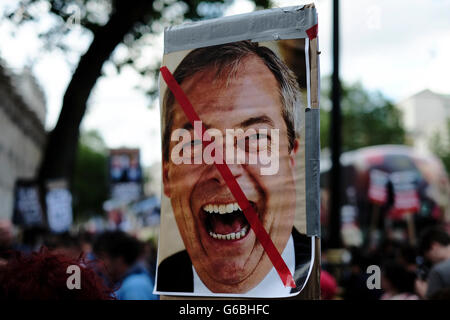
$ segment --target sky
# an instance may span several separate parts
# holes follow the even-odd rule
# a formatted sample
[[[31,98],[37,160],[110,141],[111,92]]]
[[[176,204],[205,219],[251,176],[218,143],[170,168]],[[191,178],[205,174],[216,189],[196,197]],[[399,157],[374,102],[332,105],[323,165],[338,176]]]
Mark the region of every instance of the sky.
[[[426,88],[439,93],[450,94],[450,16],[450,0],[342,0],[340,5],[341,15],[341,75],[344,82],[351,83],[358,81],[367,89],[380,92],[396,103]],[[137,147],[141,149],[141,161],[145,167],[160,160],[160,141],[159,108],[156,102],[151,106],[142,92],[135,88],[141,81],[129,68],[117,75],[108,63],[104,66],[106,76],[99,79],[88,102],[88,111],[82,123],[82,130],[98,129],[109,148],[123,147]],[[45,94],[47,102],[46,129],[51,130],[55,124],[60,110],[63,95],[79,56],[88,48],[91,38],[75,26],[67,41],[74,51],[68,58],[57,52],[44,55],[40,49],[40,42],[36,35],[39,28],[44,28],[53,21],[47,19],[36,26],[23,28],[12,37],[9,31],[14,30],[10,24],[0,25],[0,57],[12,70],[19,72],[26,65],[34,61],[33,71]],[[321,75],[330,75],[332,68],[332,0],[316,0],[316,5],[319,17],[319,36],[321,55]],[[236,0],[235,4],[227,11],[227,15],[251,12],[255,6],[247,0]],[[163,36],[156,37],[148,59],[157,59],[162,56]],[[274,0],[275,5],[279,7],[309,3],[310,1]],[[16,0],[1,0],[0,7],[1,11]],[[115,54],[120,54],[120,47]]]

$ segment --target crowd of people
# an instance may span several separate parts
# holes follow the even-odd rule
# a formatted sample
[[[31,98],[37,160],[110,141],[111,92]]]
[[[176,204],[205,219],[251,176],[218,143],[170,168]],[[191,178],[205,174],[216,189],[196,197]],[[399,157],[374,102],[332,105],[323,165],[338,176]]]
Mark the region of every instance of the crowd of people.
[[[111,299],[126,300],[156,300],[160,297],[153,294],[156,264],[156,243],[152,241],[141,241],[134,236],[122,231],[106,231],[94,234],[88,232],[53,234],[41,228],[35,228],[16,233],[10,221],[0,221],[0,299],[80,299],[107,300]],[[322,259],[321,284],[321,299],[367,300],[405,300],[450,299],[450,236],[447,230],[438,225],[426,229],[421,233],[416,245],[386,239],[376,250],[367,250],[355,247],[348,250],[350,258],[345,265],[336,266],[328,261],[325,249]],[[69,266],[78,266],[80,270],[80,289],[68,289]],[[368,286],[369,278],[374,274],[368,271],[368,266],[378,266],[381,273],[380,286],[375,288]]]
[[[154,241],[142,241],[132,235],[122,231],[107,231],[93,234],[88,232],[53,234],[42,228],[32,228],[16,233],[12,225],[7,221],[0,221],[0,299],[38,299],[42,300],[53,299],[108,300],[112,299],[123,300],[158,300],[159,296],[153,294],[155,277],[156,249]],[[73,266],[79,269],[79,286],[74,288],[68,284]]]
[[[423,230],[419,237],[416,245],[412,245],[407,242],[394,240],[385,240],[379,247],[372,250],[353,247],[348,249],[349,261],[337,265],[329,262],[325,254],[322,263],[323,270],[321,278],[322,298],[329,299],[360,300],[421,300],[450,299],[450,237],[448,231],[441,226],[432,226]],[[380,272],[379,286],[372,286],[378,282],[373,279],[378,275],[370,266],[376,266]]]

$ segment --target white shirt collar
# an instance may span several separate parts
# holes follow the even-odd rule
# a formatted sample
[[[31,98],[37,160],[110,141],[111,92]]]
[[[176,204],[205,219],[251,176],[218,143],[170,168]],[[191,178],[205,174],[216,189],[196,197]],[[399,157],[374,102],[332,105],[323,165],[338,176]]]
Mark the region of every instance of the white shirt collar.
[[[284,286],[277,272],[273,266],[270,271],[262,281],[257,286],[246,293],[240,294],[232,294],[231,296],[262,298],[270,298],[285,297],[290,295],[291,288]],[[292,275],[295,271],[295,252],[293,238],[291,235],[283,252],[282,256]],[[212,293],[204,284],[199,277],[194,267],[192,265],[194,281],[194,293],[199,295],[210,296],[216,296],[217,294]]]

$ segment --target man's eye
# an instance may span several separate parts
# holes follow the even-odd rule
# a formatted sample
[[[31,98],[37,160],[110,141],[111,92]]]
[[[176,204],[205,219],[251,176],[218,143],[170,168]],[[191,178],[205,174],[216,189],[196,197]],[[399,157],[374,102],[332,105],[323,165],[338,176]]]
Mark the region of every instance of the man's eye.
[[[262,133],[258,133],[251,136],[251,137],[256,139],[259,140],[266,139],[270,139],[270,136],[268,134]]]
[[[271,137],[266,134],[262,133],[256,133],[245,137],[245,142],[244,147],[246,152],[258,152],[267,148],[269,144],[270,138]]]
[[[202,141],[197,139],[198,140],[192,140],[184,144],[183,144],[182,148],[185,149],[187,148],[194,147],[194,148],[202,144]]]

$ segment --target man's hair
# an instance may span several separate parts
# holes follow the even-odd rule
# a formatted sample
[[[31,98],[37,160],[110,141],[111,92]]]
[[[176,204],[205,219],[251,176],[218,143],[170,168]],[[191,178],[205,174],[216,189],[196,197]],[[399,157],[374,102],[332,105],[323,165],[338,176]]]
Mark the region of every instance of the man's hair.
[[[300,136],[302,124],[303,114],[300,90],[295,74],[268,48],[249,41],[241,41],[225,44],[196,49],[192,51],[184,58],[175,71],[173,75],[176,80],[180,85],[186,79],[195,75],[196,73],[211,69],[216,71],[216,78],[227,79],[227,85],[236,75],[240,64],[245,58],[252,57],[257,57],[265,64],[275,77],[279,85],[278,89],[282,104],[282,115],[287,127],[289,144],[289,151],[293,148],[295,139]],[[174,104],[175,100],[171,91],[167,89],[164,96],[162,113],[163,127],[162,139],[163,149],[163,156],[165,161],[169,161],[169,151],[170,135],[173,122]]]
[[[409,271],[401,264],[395,261],[390,259],[383,263],[382,269],[383,274],[394,288],[399,292],[408,293],[414,293],[414,288],[415,274]]]
[[[432,243],[436,242],[444,246],[446,246],[450,244],[450,237],[449,235],[443,228],[434,226],[428,228],[423,231],[420,237],[419,245],[419,249],[422,254],[423,254],[430,250]]]

